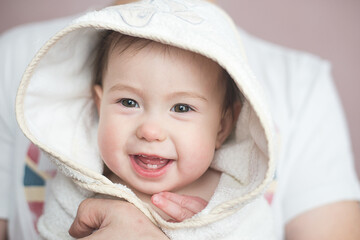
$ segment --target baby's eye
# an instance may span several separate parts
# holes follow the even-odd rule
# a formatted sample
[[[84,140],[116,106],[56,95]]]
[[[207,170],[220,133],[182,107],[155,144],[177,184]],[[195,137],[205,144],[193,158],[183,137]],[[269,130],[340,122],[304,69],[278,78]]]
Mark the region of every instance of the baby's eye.
[[[124,99],[119,100],[121,101],[117,101],[119,102],[124,106],[130,108],[132,108],[139,107],[138,103],[134,100],[133,99],[124,98]]]
[[[188,105],[186,104],[177,104],[173,106],[171,110],[172,111],[182,113],[192,111],[194,110]]]

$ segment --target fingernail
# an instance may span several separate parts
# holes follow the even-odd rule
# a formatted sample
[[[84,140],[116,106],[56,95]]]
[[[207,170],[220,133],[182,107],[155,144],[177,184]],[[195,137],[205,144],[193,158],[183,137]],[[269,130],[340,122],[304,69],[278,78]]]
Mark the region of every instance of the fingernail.
[[[156,204],[160,203],[160,197],[157,195],[153,195],[152,200],[153,203]]]

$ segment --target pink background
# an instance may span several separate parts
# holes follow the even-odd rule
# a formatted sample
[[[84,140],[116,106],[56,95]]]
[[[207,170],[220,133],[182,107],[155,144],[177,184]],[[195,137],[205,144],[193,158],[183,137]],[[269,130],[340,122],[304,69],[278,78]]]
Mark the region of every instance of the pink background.
[[[360,173],[360,123],[360,78],[360,0],[300,0],[296,1],[280,0],[263,1],[249,0],[219,0],[219,4],[229,12],[237,24],[249,32],[264,39],[289,47],[314,53],[330,61],[333,67],[333,74],[346,114],[350,130],[358,173]],[[114,1],[107,0],[33,0],[29,1],[21,0],[0,0],[0,32],[19,24],[69,15],[95,7],[105,6]]]

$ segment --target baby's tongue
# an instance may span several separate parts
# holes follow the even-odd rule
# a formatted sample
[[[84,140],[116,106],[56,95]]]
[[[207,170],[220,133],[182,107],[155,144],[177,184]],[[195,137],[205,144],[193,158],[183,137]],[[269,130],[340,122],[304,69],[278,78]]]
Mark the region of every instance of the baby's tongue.
[[[159,168],[164,166],[170,161],[167,159],[160,158],[154,157],[153,157],[142,155],[137,155],[137,159],[143,163],[145,165],[150,168]]]

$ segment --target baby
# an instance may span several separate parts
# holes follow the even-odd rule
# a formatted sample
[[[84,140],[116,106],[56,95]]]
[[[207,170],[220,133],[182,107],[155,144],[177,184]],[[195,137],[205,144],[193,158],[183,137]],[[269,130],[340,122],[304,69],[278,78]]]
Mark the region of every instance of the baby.
[[[77,19],[47,42],[30,64],[22,80],[17,97],[17,117],[23,132],[57,164],[58,173],[49,185],[44,213],[39,220],[38,227],[41,237],[49,239],[71,239],[68,232],[79,205],[86,198],[105,195],[125,200],[133,204],[172,240],[185,239],[272,239],[273,233],[271,210],[262,195],[272,178],[274,171],[274,139],[271,118],[260,87],[249,69],[236,28],[226,14],[215,6],[204,1],[179,1],[155,0],[138,2],[127,5],[116,6],[89,13]]]
[[[153,204],[168,215],[158,212],[165,218],[180,221],[190,217],[204,208],[218,184],[221,173],[209,168],[214,156],[215,150],[219,148],[231,132],[240,110],[239,91],[227,73],[215,62],[198,54],[149,40],[127,36],[113,31],[107,31],[99,45],[95,65],[94,96],[99,116],[98,140],[101,157],[110,171],[107,175],[113,182],[121,183],[128,186],[144,201],[148,203],[151,196]]]

